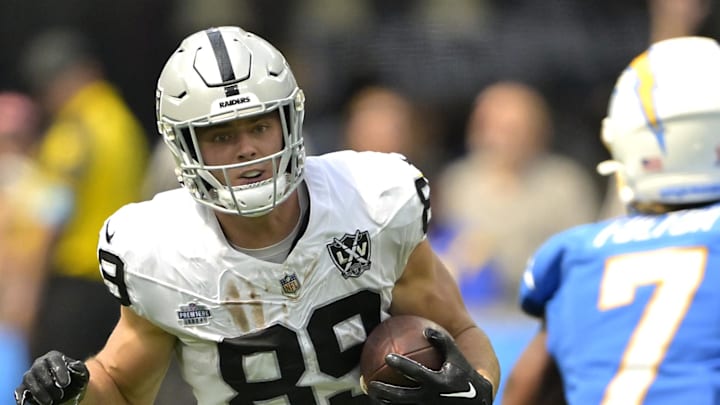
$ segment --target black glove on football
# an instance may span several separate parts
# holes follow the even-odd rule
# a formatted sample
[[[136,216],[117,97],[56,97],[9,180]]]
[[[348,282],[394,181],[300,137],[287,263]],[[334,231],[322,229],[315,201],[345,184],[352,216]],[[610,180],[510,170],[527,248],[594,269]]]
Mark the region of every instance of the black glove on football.
[[[89,372],[83,362],[69,358],[57,351],[51,351],[35,360],[30,369],[24,374],[22,383],[14,392],[16,405],[45,405],[58,404],[80,398],[84,392],[89,379]]]
[[[398,354],[388,354],[385,359],[388,365],[418,383],[419,387],[401,387],[377,381],[369,382],[367,395],[386,404],[464,405],[491,405],[493,401],[493,389],[492,384],[475,370],[460,351],[450,336],[428,327],[423,333],[429,342],[438,349],[445,358],[443,366],[437,371],[429,369],[416,362]]]

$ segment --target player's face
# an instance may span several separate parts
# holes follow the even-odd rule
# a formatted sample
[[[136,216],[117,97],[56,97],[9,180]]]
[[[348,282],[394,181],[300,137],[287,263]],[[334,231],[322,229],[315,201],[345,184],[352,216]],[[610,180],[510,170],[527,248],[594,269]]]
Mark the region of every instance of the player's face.
[[[218,125],[196,129],[197,135],[200,148],[205,164],[211,166],[237,164],[245,163],[265,157],[280,151],[282,147],[282,126],[277,112],[272,112],[264,115],[242,119]],[[227,172],[232,186],[246,185],[271,178],[273,174],[273,162],[269,159],[258,163],[232,169]],[[212,170],[213,175],[225,184],[225,177],[222,170]]]

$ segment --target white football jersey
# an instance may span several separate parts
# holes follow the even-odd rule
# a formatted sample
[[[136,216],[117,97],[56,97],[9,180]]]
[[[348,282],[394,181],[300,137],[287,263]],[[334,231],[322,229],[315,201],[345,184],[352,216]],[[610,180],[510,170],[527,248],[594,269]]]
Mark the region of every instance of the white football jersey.
[[[183,373],[201,405],[222,404],[369,404],[359,387],[359,357],[366,335],[388,314],[393,286],[401,275],[411,252],[425,237],[430,208],[428,183],[419,170],[395,154],[344,151],[306,159],[305,180],[310,197],[310,211],[306,229],[285,261],[279,264],[259,260],[233,249],[223,235],[213,211],[195,202],[184,188],[158,194],[152,201],[126,205],[110,217],[100,232],[99,256],[101,272],[110,291],[126,306],[179,339],[178,353]]]

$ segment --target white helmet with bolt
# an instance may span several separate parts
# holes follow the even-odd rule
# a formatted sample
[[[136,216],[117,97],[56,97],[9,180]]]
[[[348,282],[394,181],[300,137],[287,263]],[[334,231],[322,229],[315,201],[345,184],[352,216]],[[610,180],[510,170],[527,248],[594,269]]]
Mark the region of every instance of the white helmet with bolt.
[[[608,115],[603,121],[602,138],[613,158],[597,166],[601,174],[618,173],[620,198],[626,203],[692,204],[720,200],[720,47],[714,39],[700,37],[681,37],[658,42],[649,47],[647,51],[635,58],[618,79],[610,101]]]

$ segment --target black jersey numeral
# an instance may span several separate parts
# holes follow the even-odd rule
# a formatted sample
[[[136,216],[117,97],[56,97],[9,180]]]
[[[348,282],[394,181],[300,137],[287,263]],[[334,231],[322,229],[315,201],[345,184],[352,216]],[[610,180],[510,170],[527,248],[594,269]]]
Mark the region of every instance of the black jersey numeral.
[[[427,235],[427,233],[431,216],[430,188],[429,181],[421,172],[420,176],[416,178],[414,183],[419,198],[423,206],[422,219],[422,225],[423,233]],[[403,161],[417,169],[407,158],[403,156]]]
[[[292,404],[316,405],[317,402],[312,388],[297,385],[307,367],[304,355],[296,332],[280,323],[253,334],[224,340],[218,344],[222,377],[238,394],[230,401],[230,405],[249,405],[283,396]],[[360,317],[366,336],[380,323],[380,295],[374,291],[364,290],[315,309],[311,316],[306,329],[312,343],[320,371],[334,378],[340,378],[358,366],[363,344],[361,343],[343,349],[335,333],[335,326],[354,317]],[[270,354],[275,355],[279,378],[267,381],[248,381],[244,367],[248,357],[260,354]],[[365,405],[371,403],[367,396],[353,396],[349,390],[333,394],[327,401],[330,405]]]
[[[417,192],[419,198],[423,206],[422,221],[422,225],[423,233],[427,234],[430,218],[431,220],[431,214],[430,191],[429,182],[426,177],[422,176],[415,179],[415,185]]]
[[[130,306],[131,304],[125,281],[125,263],[120,257],[113,253],[100,248],[98,251],[98,255],[102,277],[105,281],[110,291],[120,302],[123,306]]]

